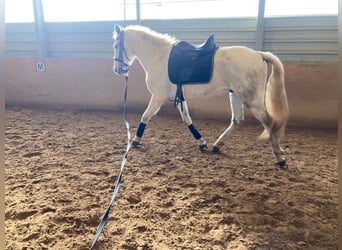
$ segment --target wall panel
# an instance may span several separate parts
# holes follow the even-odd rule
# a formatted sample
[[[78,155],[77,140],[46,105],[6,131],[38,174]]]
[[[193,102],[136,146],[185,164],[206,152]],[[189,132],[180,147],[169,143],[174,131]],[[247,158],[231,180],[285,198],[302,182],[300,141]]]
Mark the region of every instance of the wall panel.
[[[5,51],[7,56],[28,57],[35,57],[37,54],[37,49],[36,36],[34,27],[34,23],[9,23],[11,24],[6,24],[5,29],[6,29],[5,34]]]
[[[276,54],[285,62],[302,62],[306,63],[329,62],[337,62],[337,16],[316,16],[312,17],[297,17],[265,18],[263,50],[270,51]],[[83,57],[112,58],[112,31],[115,23],[126,25],[137,23],[132,21],[128,22],[117,21],[115,22],[86,22],[64,23],[47,23],[46,27],[48,50],[48,57],[68,57],[72,58]],[[220,46],[227,46],[240,45],[255,48],[256,30],[257,20],[253,18],[224,18],[220,19],[191,19],[169,20],[145,20],[138,23],[147,26],[159,32],[173,35],[180,39],[195,43],[202,43],[211,33],[215,34],[216,43]],[[6,55],[11,56],[35,56],[35,43],[36,39],[33,24],[6,24]]]

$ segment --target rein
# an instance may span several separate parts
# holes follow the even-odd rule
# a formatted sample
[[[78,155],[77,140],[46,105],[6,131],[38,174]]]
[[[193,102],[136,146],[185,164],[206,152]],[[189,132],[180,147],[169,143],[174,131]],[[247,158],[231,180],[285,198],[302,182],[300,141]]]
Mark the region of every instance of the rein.
[[[117,195],[120,188],[124,168],[128,157],[128,153],[131,147],[130,138],[131,137],[130,132],[130,127],[127,119],[126,108],[127,93],[128,79],[128,75],[125,75],[125,81],[124,98],[123,109],[124,117],[124,121],[126,126],[127,134],[127,144],[126,151],[123,157],[121,165],[120,172],[117,178],[116,184],[108,207],[104,214],[98,227],[90,249],[91,250],[95,246],[98,239],[108,219],[109,214],[113,203]]]

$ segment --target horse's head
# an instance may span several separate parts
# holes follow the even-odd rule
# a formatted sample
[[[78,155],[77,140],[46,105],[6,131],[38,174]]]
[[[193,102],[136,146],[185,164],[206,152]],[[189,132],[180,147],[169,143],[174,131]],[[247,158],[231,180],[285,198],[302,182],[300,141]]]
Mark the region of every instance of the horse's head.
[[[129,68],[131,62],[126,53],[124,42],[124,31],[125,31],[123,27],[119,25],[115,25],[115,29],[113,33],[113,37],[114,41],[113,46],[114,51],[114,55],[113,59],[114,61],[113,70],[116,74],[120,75],[124,74],[128,74]]]

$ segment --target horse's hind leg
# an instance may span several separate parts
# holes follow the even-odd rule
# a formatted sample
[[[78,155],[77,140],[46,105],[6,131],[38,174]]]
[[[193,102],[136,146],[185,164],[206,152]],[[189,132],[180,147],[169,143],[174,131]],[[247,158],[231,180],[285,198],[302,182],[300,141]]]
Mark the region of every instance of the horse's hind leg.
[[[271,131],[270,134],[270,139],[272,147],[273,152],[277,160],[277,164],[282,168],[283,167],[286,165],[286,159],[283,151],[280,145],[280,140],[278,134],[273,131]]]
[[[267,131],[268,131],[271,144],[273,153],[276,159],[277,159],[277,163],[280,167],[284,167],[286,164],[286,159],[283,151],[280,145],[280,139],[279,134],[275,130],[272,125],[272,119],[268,114],[264,108],[256,108],[255,106],[250,108],[250,110],[257,120],[259,120]]]
[[[142,137],[145,130],[145,128],[147,124],[154,115],[157,114],[157,113],[163,104],[165,103],[166,99],[159,99],[155,98],[152,96],[150,100],[147,108],[143,114],[141,118],[141,120],[139,126],[135,135],[132,142],[133,147],[138,147],[140,144],[141,137]]]
[[[177,104],[177,107],[180,113],[181,117],[183,121],[188,127],[188,128],[194,137],[196,139],[199,146],[199,149],[202,151],[206,149],[207,148],[207,144],[205,140],[203,139],[201,135],[195,127],[192,122],[192,120],[189,114],[188,107],[186,101],[184,101],[182,102]]]
[[[224,141],[228,139],[230,136],[244,119],[244,106],[240,99],[235,95],[233,91],[230,90],[229,93],[230,104],[232,116],[231,114],[231,122],[229,126],[219,137],[214,144],[212,150],[214,153],[218,153],[220,149],[224,144]]]

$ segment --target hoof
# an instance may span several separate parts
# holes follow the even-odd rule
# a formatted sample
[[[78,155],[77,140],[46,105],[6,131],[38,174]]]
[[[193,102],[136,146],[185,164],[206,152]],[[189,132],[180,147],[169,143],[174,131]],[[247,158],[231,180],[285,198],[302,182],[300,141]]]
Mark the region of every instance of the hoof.
[[[220,148],[219,148],[215,146],[212,148],[212,152],[215,153],[219,153],[220,152]]]
[[[136,141],[133,141],[132,144],[133,148],[140,148],[140,143]]]
[[[279,160],[281,161],[277,162],[277,165],[280,166],[278,167],[282,169],[286,168],[286,160]]]
[[[206,150],[207,148],[207,144],[202,144],[204,145],[199,145],[199,148],[201,152]]]

